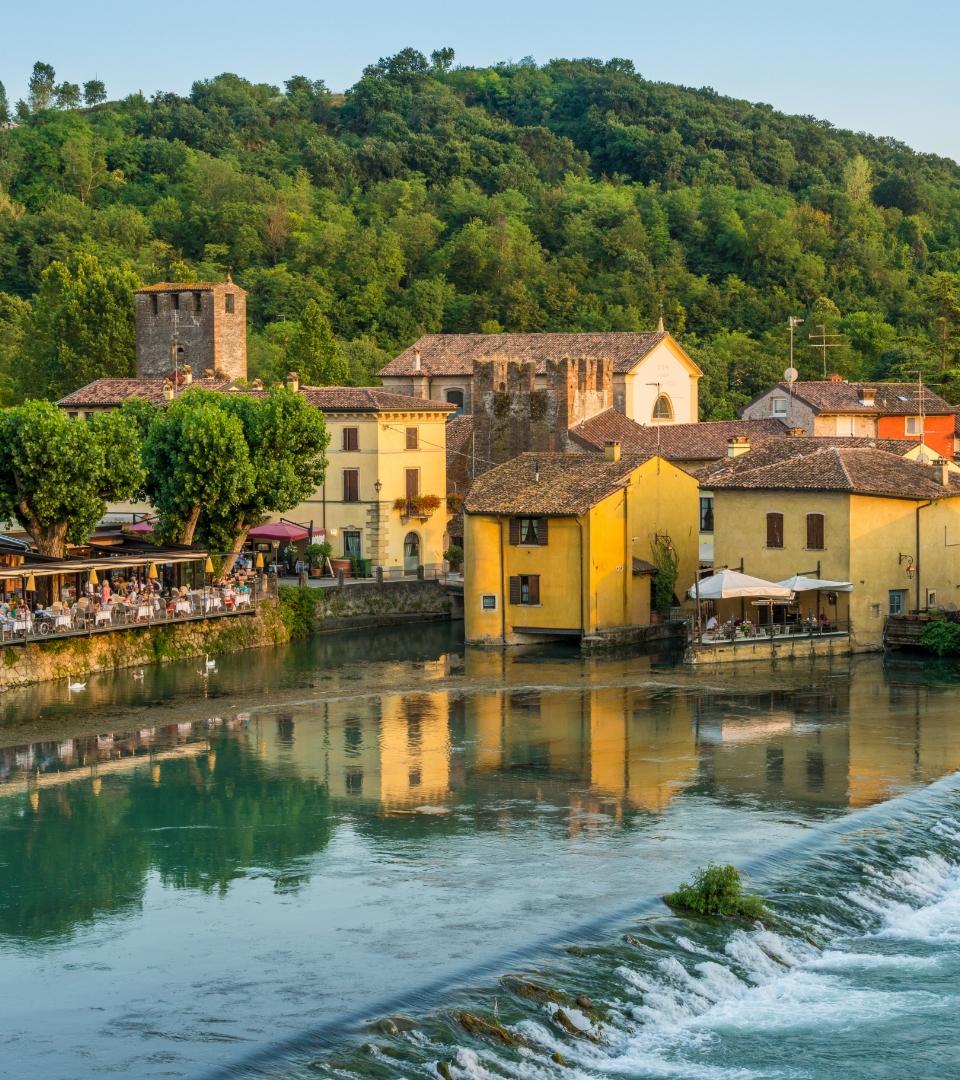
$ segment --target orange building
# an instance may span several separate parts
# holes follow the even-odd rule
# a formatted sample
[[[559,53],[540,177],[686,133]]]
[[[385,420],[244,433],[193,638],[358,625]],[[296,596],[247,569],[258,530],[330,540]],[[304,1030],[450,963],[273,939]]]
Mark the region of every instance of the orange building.
[[[956,428],[958,417],[952,410],[949,414],[935,413],[928,413],[921,418],[915,415],[880,415],[877,419],[877,437],[883,439],[908,440],[918,442],[923,441],[926,446],[948,459],[952,459],[955,451]]]

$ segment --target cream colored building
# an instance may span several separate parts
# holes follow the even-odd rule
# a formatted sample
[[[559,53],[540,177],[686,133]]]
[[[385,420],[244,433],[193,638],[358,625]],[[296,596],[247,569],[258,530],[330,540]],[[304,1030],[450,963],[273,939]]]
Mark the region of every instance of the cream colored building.
[[[640,424],[696,423],[698,419],[698,383],[703,372],[661,324],[657,331],[645,333],[449,334],[425,335],[379,371],[385,390],[451,403],[459,410],[472,414],[474,363],[485,360],[532,361],[536,366],[535,390],[548,389],[547,362],[570,358],[610,359],[612,366],[613,407]]]

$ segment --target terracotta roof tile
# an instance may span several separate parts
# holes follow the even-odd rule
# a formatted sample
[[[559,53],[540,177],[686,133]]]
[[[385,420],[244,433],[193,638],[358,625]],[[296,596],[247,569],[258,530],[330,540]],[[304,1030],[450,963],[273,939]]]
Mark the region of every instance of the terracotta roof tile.
[[[341,411],[362,412],[432,412],[449,414],[457,408],[452,404],[414,396],[389,392],[377,387],[317,387],[301,386],[300,391],[312,405],[325,412]]]
[[[609,409],[569,429],[570,436],[584,447],[594,450],[602,450],[606,442],[620,442],[623,451],[633,453],[652,453],[658,450],[663,458],[675,461],[690,461],[726,458],[728,439],[746,435],[754,445],[769,438],[788,437],[789,428],[781,420],[741,420],[647,426],[639,424],[614,409]]]
[[[930,466],[918,463],[877,447],[859,447],[835,444],[824,445],[817,440],[787,440],[788,446],[770,444],[766,448],[731,459],[708,472],[700,481],[714,490],[790,490],[831,491],[915,500],[960,496],[960,480],[952,476],[949,486],[940,485],[938,471]]]
[[[915,415],[920,412],[918,384],[898,382],[852,383],[844,381],[823,380],[819,381],[799,381],[793,384],[793,396],[810,406],[816,413],[876,415]],[[924,412],[928,415],[947,415],[955,412],[955,408],[925,386],[923,392]],[[777,386],[786,394],[791,393],[787,383],[781,383]],[[867,403],[869,390],[875,391],[872,404]]]
[[[614,373],[623,373],[629,370],[667,336],[665,332],[621,333],[445,334],[425,335],[391,361],[378,373],[382,376],[410,376],[415,374],[414,357],[417,349],[421,353],[421,372],[430,376],[471,375],[475,361],[496,356],[504,356],[519,360],[529,359],[536,361],[538,374],[545,373],[547,360],[565,356],[607,358],[611,360]]]
[[[97,380],[75,391],[59,400],[57,404],[63,408],[88,407],[117,407],[130,398],[137,397],[156,404],[164,404],[166,400],[163,393],[165,378],[106,378]],[[223,390],[232,384],[227,378],[196,379],[190,384],[191,388],[200,388],[212,390]]]
[[[483,474],[475,480],[465,504],[466,513],[475,514],[565,516],[582,514],[602,499],[623,486],[630,473],[653,455],[629,455],[614,463],[594,454],[525,453]]]

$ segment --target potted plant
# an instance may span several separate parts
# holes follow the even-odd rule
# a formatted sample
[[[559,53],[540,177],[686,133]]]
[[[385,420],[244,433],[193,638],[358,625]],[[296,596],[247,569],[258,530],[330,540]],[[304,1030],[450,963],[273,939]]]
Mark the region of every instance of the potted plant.
[[[310,577],[321,577],[324,562],[330,555],[332,551],[332,545],[328,542],[312,543],[307,546],[305,550],[305,554],[310,566]]]
[[[457,572],[461,568],[463,561],[463,549],[458,545],[453,544],[449,546],[443,554],[443,558],[447,561],[452,571]]]

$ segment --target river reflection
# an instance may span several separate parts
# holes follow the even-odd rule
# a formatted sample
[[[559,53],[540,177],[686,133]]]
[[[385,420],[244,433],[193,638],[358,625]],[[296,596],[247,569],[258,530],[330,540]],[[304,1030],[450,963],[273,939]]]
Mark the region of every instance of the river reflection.
[[[572,651],[466,652],[448,626],[336,645],[329,641],[220,659],[216,675],[202,674],[194,663],[91,679],[82,695],[51,685],[5,696],[0,756],[0,993],[16,997],[13,1044],[26,1075],[81,1076],[107,1067],[140,1075],[189,1075],[267,1044],[336,1014],[524,945],[544,934],[570,933],[585,918],[668,886],[708,858],[736,859],[772,847],[817,824],[960,768],[960,738],[953,721],[959,697],[953,669],[884,668],[880,660],[708,674],[642,655],[585,660]],[[55,1051],[82,1045],[82,1061],[61,1069]]]

